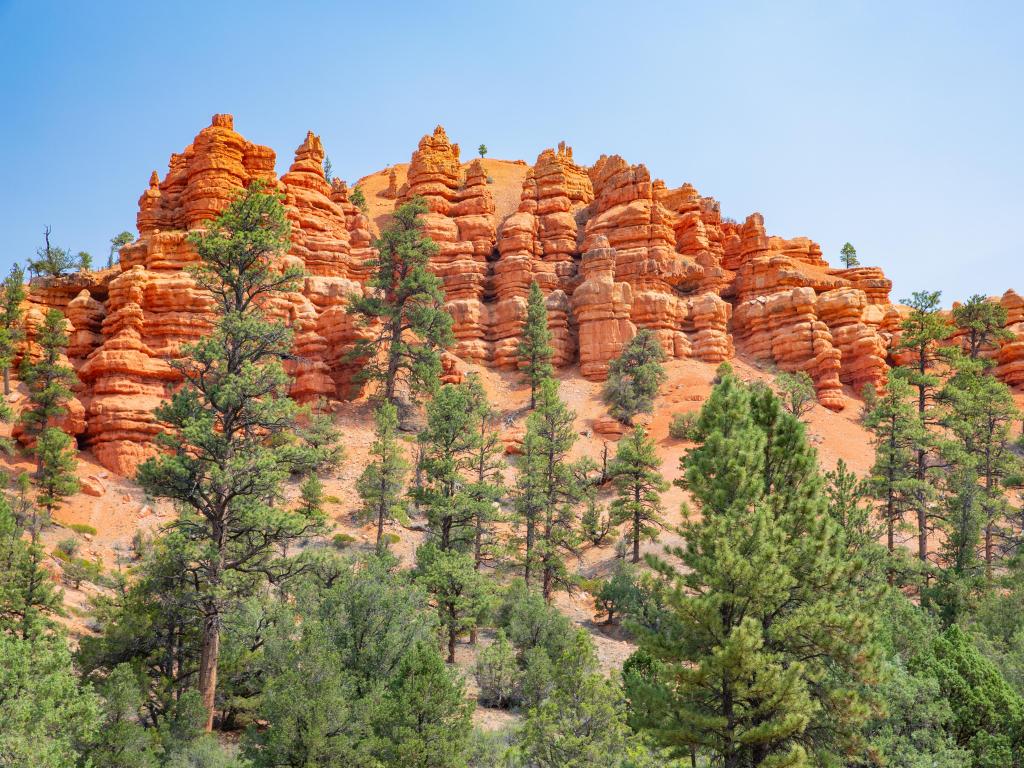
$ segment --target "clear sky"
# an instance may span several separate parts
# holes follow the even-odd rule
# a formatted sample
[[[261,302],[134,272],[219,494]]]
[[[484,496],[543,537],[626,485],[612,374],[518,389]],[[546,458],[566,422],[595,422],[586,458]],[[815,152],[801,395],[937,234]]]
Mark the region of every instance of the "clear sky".
[[[611,2],[427,2],[293,3],[271,2],[49,2],[0,0],[0,221],[0,270],[33,254],[48,223],[56,243],[105,261],[110,236],[133,227],[137,202],[153,168],[165,173],[169,153],[181,150],[216,111],[234,113],[236,128],[249,139],[275,148],[282,172],[309,128],[320,134],[338,175],[349,180],[408,158],[419,138],[440,122],[466,150],[486,142],[492,157],[534,159],[541,150],[565,139],[583,164],[609,152],[643,164],[672,187],[686,181],[721,201],[724,214],[739,219],[759,209],[771,234],[814,237],[834,262],[844,241],[853,241],[864,264],[881,264],[895,281],[894,299],[919,289],[943,290],[945,300],[1024,287],[1024,4],[1017,2]]]

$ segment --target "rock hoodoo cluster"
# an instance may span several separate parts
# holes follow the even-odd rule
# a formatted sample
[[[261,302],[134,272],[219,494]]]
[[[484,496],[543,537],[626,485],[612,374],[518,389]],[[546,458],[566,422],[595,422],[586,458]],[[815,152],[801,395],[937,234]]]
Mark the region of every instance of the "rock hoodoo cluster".
[[[426,202],[425,231],[440,246],[432,268],[442,280],[457,342],[443,362],[445,381],[461,378],[460,360],[512,369],[531,283],[536,281],[545,295],[558,366],[578,364],[583,377],[604,379],[610,362],[640,327],[652,329],[668,356],[717,363],[739,353],[786,371],[806,371],[813,377],[822,405],[838,410],[866,384],[881,384],[890,363],[893,339],[905,310],[889,301],[890,283],[879,268],[831,269],[813,240],[768,236],[761,214],[751,214],[742,224],[722,218],[719,204],[687,184],[673,189],[618,156],[602,156],[591,168],[578,165],[566,144],[542,151],[533,166],[513,175],[517,189],[495,183],[489,172],[503,161],[463,160],[441,126],[422,138],[401,180],[396,165],[381,173],[375,199],[392,207],[418,196]],[[216,115],[183,152],[172,155],[164,178],[154,172],[139,201],[137,241],[122,248],[116,268],[32,283],[27,314],[30,329],[51,306],[63,310],[71,328],[68,355],[83,383],[66,425],[111,471],[129,475],[154,449],[152,439],[161,429],[153,411],[181,381],[174,361],[211,327],[212,301],[184,269],[198,259],[187,235],[218,214],[241,188],[258,179],[282,194],[292,229],[292,246],[286,258],[307,272],[300,290],[279,298],[270,310],[295,330],[292,396],[304,401],[352,397],[354,366],[345,356],[362,333],[346,310],[348,296],[365,290],[374,224],[351,200],[345,182],[324,179],[321,139],[308,132],[287,172],[277,178],[274,150],[248,141],[235,131],[231,115]],[[1010,290],[1000,298],[1015,338],[990,351],[997,375],[1013,386],[1024,387],[1024,299]]]

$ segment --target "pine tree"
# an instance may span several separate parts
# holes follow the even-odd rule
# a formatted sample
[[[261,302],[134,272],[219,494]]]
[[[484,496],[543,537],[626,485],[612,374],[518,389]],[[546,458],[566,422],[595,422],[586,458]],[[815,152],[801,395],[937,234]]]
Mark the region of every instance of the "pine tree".
[[[423,473],[422,487],[414,490],[415,498],[426,511],[431,538],[441,550],[457,549],[464,550],[470,547],[475,537],[475,507],[468,491],[474,468],[474,460],[480,438],[475,419],[473,397],[468,387],[464,385],[445,384],[427,405],[427,426],[418,434],[423,450],[421,461]]]
[[[990,350],[1001,342],[1014,338],[1013,332],[1005,328],[1008,320],[1007,310],[999,302],[989,301],[985,296],[976,294],[971,296],[964,304],[954,306],[952,316],[955,326],[964,333],[967,344],[967,354],[972,359],[978,359],[983,351]]]
[[[382,397],[394,403],[398,384],[405,381],[413,392],[433,392],[440,372],[440,352],[453,342],[451,315],[445,310],[442,281],[428,270],[430,259],[438,253],[438,247],[424,232],[420,215],[427,212],[427,205],[419,198],[396,208],[390,223],[373,243],[378,255],[369,264],[373,271],[367,286],[376,290],[351,299],[349,310],[368,326],[379,321],[379,330],[357,344],[352,354],[354,358],[368,360],[360,376],[382,383]]]
[[[186,558],[186,574],[195,586],[194,605],[202,625],[202,649],[197,681],[209,731],[213,726],[223,615],[253,581],[244,574],[281,580],[291,572],[291,564],[279,555],[292,543],[318,529],[322,520],[280,507],[281,484],[292,475],[307,475],[334,462],[339,456],[317,420],[315,443],[308,442],[301,409],[287,396],[290,381],[280,361],[292,351],[292,332],[263,313],[264,304],[283,292],[295,289],[300,270],[275,267],[290,245],[290,229],[280,195],[266,192],[264,185],[255,181],[203,230],[193,232],[189,239],[201,258],[191,274],[213,296],[217,320],[211,333],[183,350],[183,359],[175,364],[184,384],[155,414],[170,430],[159,439],[166,452],[142,464],[137,481],[151,496],[174,499],[183,513],[172,526],[191,548]]]
[[[917,477],[917,453],[921,445],[927,445],[929,439],[911,399],[912,391],[905,379],[891,372],[884,394],[878,395],[871,389],[866,390],[864,424],[874,435],[875,460],[867,480],[869,491],[882,505],[882,516],[886,526],[887,549],[891,556],[896,550],[896,534],[909,510],[913,509],[917,498],[928,492],[928,488],[919,488]],[[890,573],[890,582],[896,577]]]
[[[62,607],[63,597],[55,589],[51,578],[43,566],[45,554],[37,539],[37,531],[29,530],[29,540],[23,538],[24,527],[19,523],[6,498],[0,497],[0,573],[4,574],[0,582],[0,635],[16,635],[24,640],[31,640],[53,627],[50,617],[63,615]]]
[[[518,347],[519,366],[529,380],[531,389],[530,409],[535,409],[537,388],[543,380],[552,376],[555,371],[551,363],[553,355],[551,344],[553,336],[548,326],[548,318],[544,297],[538,284],[534,280],[531,284],[527,302],[527,313],[521,340]]]
[[[662,366],[665,359],[665,353],[653,332],[648,329],[641,329],[625,347],[620,356],[609,364],[608,378],[602,394],[611,416],[630,426],[635,415],[650,412],[659,387],[668,378]]]
[[[428,593],[437,612],[440,626],[446,643],[448,664],[454,664],[457,640],[460,636],[471,631],[481,623],[488,608],[489,592],[487,578],[477,571],[470,555],[452,550],[444,551],[428,543],[417,550],[417,580]]]
[[[958,361],[956,374],[948,380],[940,397],[948,406],[941,422],[950,439],[943,441],[943,456],[958,477],[950,479],[951,495],[963,504],[976,504],[979,521],[985,574],[988,580],[992,580],[998,549],[1012,551],[1013,527],[1009,522],[1010,508],[1008,497],[1009,486],[1019,484],[1024,478],[1024,462],[1013,448],[1012,426],[1022,416],[1007,385],[987,373],[984,366],[973,357]],[[959,520],[966,520],[962,513]]]
[[[370,456],[374,458],[365,468],[357,482],[357,491],[363,502],[360,512],[360,519],[376,521],[376,547],[379,552],[383,545],[383,532],[385,523],[392,519],[404,520],[405,514],[402,503],[402,490],[409,466],[397,438],[398,422],[397,408],[389,402],[382,400],[375,413],[375,440],[370,449]]]
[[[841,260],[844,264],[844,268],[849,269],[860,265],[856,250],[852,244],[846,241],[841,250]]]
[[[71,254],[70,250],[51,245],[49,237],[52,229],[48,225],[44,230],[44,246],[36,250],[36,258],[27,260],[29,274],[51,277],[60,277],[76,268],[77,264],[76,258]]]
[[[839,459],[835,470],[824,473],[828,500],[828,514],[843,531],[849,557],[861,559],[865,565],[862,575],[864,580],[875,584],[884,579],[890,570],[888,550],[878,542],[887,534],[887,524],[877,516],[868,481],[860,479],[850,470],[843,459]]]
[[[120,249],[134,241],[134,235],[129,231],[123,231],[110,240],[110,246],[107,263],[108,269],[114,265],[114,258],[115,254],[119,253]]]
[[[628,521],[632,543],[632,563],[640,561],[640,544],[642,539],[656,540],[660,529],[664,527],[660,494],[668,489],[668,484],[659,472],[661,462],[657,456],[653,440],[648,437],[644,427],[638,426],[619,442],[616,455],[608,470],[617,491],[617,498],[611,505],[612,519],[617,526]]]
[[[45,314],[43,324],[37,329],[35,342],[40,352],[34,361],[28,354],[24,357],[21,366],[21,377],[28,389],[30,407],[21,414],[21,421],[26,434],[36,437],[67,412],[66,406],[73,396],[71,387],[79,382],[75,372],[65,361],[63,353],[68,344],[65,318],[59,310],[51,309]]]
[[[479,570],[485,562],[493,562],[499,557],[499,545],[496,539],[494,525],[499,519],[499,501],[504,491],[503,472],[506,466],[503,460],[504,448],[498,432],[495,428],[497,414],[491,406],[478,376],[471,375],[467,384],[475,428],[478,438],[475,442],[469,481],[465,489],[472,509],[474,530],[473,555],[474,568]],[[472,639],[475,644],[476,637],[474,629]]]
[[[942,360],[938,354],[937,345],[948,338],[952,330],[948,321],[939,313],[941,292],[915,292],[910,299],[903,302],[911,307],[911,312],[901,324],[901,333],[898,348],[912,355],[912,363],[898,369],[917,390],[917,406],[920,421],[927,430],[938,419],[934,409],[934,400],[941,381],[937,364]],[[918,548],[918,557],[921,562],[926,562],[928,557],[928,536],[931,500],[928,491],[930,487],[929,447],[927,443],[922,442],[917,451],[915,506],[917,514]]]
[[[844,535],[830,517],[814,450],[807,444],[802,423],[785,412],[770,390],[744,387],[727,372],[706,403],[699,418],[700,443],[683,461],[686,488],[700,505],[700,518],[689,517],[682,530],[687,544],[667,551],[682,567],[663,559],[653,562],[672,587],[665,595],[666,609],[655,623],[638,626],[640,650],[626,672],[627,690],[637,723],[664,746],[706,751],[717,765],[745,766],[833,764],[855,747],[866,712],[859,694],[873,674],[872,623],[866,607],[877,594],[862,591],[857,575],[863,564],[848,557]]]
[[[64,499],[76,493],[79,489],[80,485],[75,473],[77,462],[77,451],[73,439],[63,431],[54,427],[49,427],[39,434],[35,447],[38,468],[33,480],[37,489],[37,504],[45,510],[47,520],[52,519],[52,512],[60,506]]]
[[[589,461],[570,462],[567,455],[578,437],[573,425],[575,416],[559,397],[557,382],[551,378],[542,382],[538,391],[537,407],[528,418],[523,450],[519,467],[519,511],[527,531],[524,559],[526,582],[530,582],[535,569],[540,572],[544,599],[549,599],[557,585],[571,589],[572,585],[565,562],[565,555],[575,553],[578,545],[578,534],[575,529],[575,506],[587,497],[589,490],[586,475],[594,468]]]
[[[782,373],[777,378],[780,396],[787,410],[799,419],[811,409],[816,402],[817,396],[813,380],[806,371],[799,371],[792,373]]]
[[[322,163],[323,176],[329,185],[332,181],[333,177],[333,167],[329,156],[325,154]]]
[[[24,285],[24,272],[16,262],[0,288],[0,360],[0,366],[3,376],[4,395],[10,395],[10,371],[17,353],[18,345],[24,338],[22,303],[26,296]]]

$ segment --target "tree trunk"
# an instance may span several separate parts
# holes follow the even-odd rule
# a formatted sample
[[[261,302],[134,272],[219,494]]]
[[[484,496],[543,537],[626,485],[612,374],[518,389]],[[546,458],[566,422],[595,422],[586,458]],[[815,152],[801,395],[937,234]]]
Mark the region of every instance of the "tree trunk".
[[[528,588],[531,579],[532,563],[532,554],[535,537],[535,526],[533,520],[528,518],[526,525],[526,536],[525,557],[524,578]],[[532,516],[532,513],[527,514]]]
[[[382,507],[379,511],[378,516],[376,538],[375,546],[377,553],[381,552],[382,547],[383,533],[385,513]]]
[[[213,726],[217,680],[217,671],[220,649],[220,623],[218,614],[214,609],[204,617],[202,645],[199,673],[199,689],[203,705],[207,713],[205,728],[207,732],[212,731]]]
[[[10,374],[9,367],[5,367],[3,370],[3,381],[4,395],[6,396],[10,394]]]

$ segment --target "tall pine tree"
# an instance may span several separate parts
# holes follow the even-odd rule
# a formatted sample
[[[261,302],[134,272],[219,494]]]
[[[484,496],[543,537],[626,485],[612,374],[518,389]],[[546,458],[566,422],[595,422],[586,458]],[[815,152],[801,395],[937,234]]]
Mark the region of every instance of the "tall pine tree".
[[[377,256],[368,263],[372,270],[366,294],[350,298],[349,312],[357,316],[364,325],[375,329],[369,337],[358,341],[350,356],[366,363],[359,377],[380,382],[382,396],[394,404],[400,383],[407,384],[411,393],[434,391],[441,371],[440,352],[453,343],[451,315],[445,310],[442,280],[428,270],[430,259],[438,253],[438,246],[424,232],[420,215],[429,211],[424,201],[418,198],[398,207],[374,244]]]
[[[364,469],[357,482],[356,489],[363,503],[359,514],[361,519],[376,522],[376,547],[379,552],[382,548],[384,524],[393,519],[402,520],[405,516],[402,497],[403,483],[410,467],[397,438],[398,424],[397,408],[388,401],[381,401],[375,413],[375,440],[370,449],[372,460]]]
[[[26,296],[24,285],[24,271],[16,262],[0,288],[0,339],[0,370],[2,370],[4,395],[10,395],[10,371],[17,353],[18,345],[24,338],[22,303]]]
[[[609,468],[609,473],[617,492],[617,497],[611,504],[612,519],[616,525],[628,522],[632,544],[632,562],[637,563],[640,559],[640,545],[642,539],[656,540],[660,529],[665,526],[660,496],[669,486],[659,471],[661,462],[656,453],[654,441],[648,437],[644,426],[638,426],[619,442],[616,455]]]
[[[543,380],[552,376],[554,371],[551,361],[553,354],[551,343],[553,336],[548,326],[548,316],[543,294],[538,284],[534,280],[531,284],[527,302],[527,315],[518,349],[519,366],[529,381],[531,390],[530,405],[531,410],[536,407],[536,396],[537,388]]]
[[[202,625],[202,645],[197,684],[206,713],[206,729],[213,728],[223,618],[227,609],[264,576],[276,581],[287,577],[293,565],[280,555],[292,543],[319,529],[322,520],[282,506],[282,484],[293,475],[307,475],[331,464],[338,457],[331,434],[318,434],[311,442],[301,409],[287,396],[290,381],[280,361],[291,353],[293,336],[289,327],[268,317],[264,307],[281,293],[295,289],[302,271],[277,266],[290,246],[290,228],[280,195],[268,192],[261,182],[253,182],[206,228],[188,236],[201,260],[190,272],[198,284],[212,294],[217,318],[211,333],[186,348],[177,366],[184,384],[155,414],[170,430],[159,439],[166,452],[142,464],[137,481],[151,496],[173,499],[183,512],[173,526],[191,547],[185,572],[195,587],[194,608]]]

